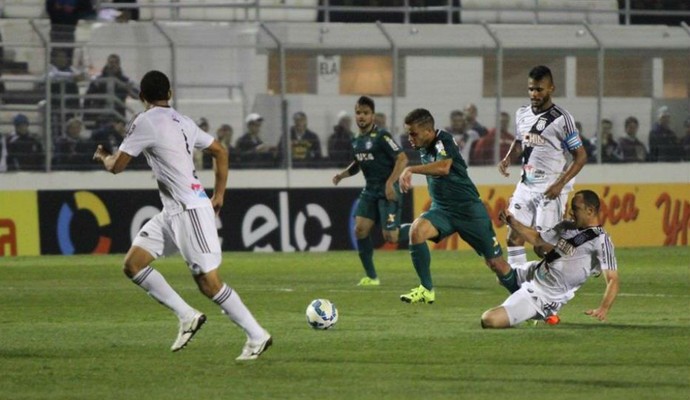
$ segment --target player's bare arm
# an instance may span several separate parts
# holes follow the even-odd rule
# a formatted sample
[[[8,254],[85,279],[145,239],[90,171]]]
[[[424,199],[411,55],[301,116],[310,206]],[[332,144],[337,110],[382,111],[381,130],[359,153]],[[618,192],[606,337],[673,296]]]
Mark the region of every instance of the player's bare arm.
[[[117,174],[125,170],[125,169],[132,158],[132,156],[124,152],[118,151],[114,154],[111,154],[104,149],[102,145],[98,145],[98,146],[93,156],[93,159],[102,163],[107,171],[112,173]]]
[[[398,180],[402,172],[408,164],[408,158],[406,154],[401,152],[397,156],[395,165],[386,183],[386,188],[385,188],[387,200],[392,201],[396,201],[397,197],[396,193],[393,187],[394,183]]]
[[[601,321],[605,321],[608,313],[619,291],[619,279],[617,270],[605,270],[603,273],[606,280],[606,288],[601,303],[598,308],[585,311],[586,314],[596,318]]]
[[[214,171],[215,175],[214,192],[211,201],[216,214],[218,214],[224,202],[224,196],[227,184],[228,170],[228,156],[227,152],[217,140],[214,140],[211,145],[204,150],[204,152],[209,153],[214,159]]]
[[[449,174],[453,161],[452,159],[444,159],[431,163],[406,167],[400,175],[399,182],[402,192],[405,193],[411,189],[411,176],[414,174],[437,176],[445,176]]]
[[[524,225],[514,218],[508,209],[499,212],[499,219],[505,224],[510,227],[511,230],[515,232],[526,241],[536,247],[539,247],[540,251],[545,254],[552,250],[555,246],[543,240],[541,236],[537,230]]]
[[[548,199],[554,199],[558,197],[566,183],[576,176],[582,169],[586,163],[587,159],[587,155],[583,145],[571,151],[573,158],[573,162],[568,167],[564,173],[546,190],[545,195]]]
[[[510,175],[508,168],[510,166],[512,158],[514,153],[519,151],[521,148],[521,144],[517,141],[513,141],[508,151],[502,160],[499,162],[498,167],[500,173],[505,177],[509,177]]]
[[[332,179],[333,184],[337,186],[340,181],[345,178],[355,175],[359,172],[360,168],[358,163],[354,160],[346,169],[335,175]]]

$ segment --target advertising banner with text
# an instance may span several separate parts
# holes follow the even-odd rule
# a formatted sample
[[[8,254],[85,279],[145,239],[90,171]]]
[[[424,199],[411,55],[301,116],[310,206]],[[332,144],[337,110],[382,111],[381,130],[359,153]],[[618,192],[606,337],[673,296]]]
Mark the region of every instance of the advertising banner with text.
[[[354,214],[360,189],[288,189],[229,190],[225,197],[225,206],[216,222],[224,251],[313,251],[346,250],[355,248],[354,231]],[[38,195],[41,253],[48,254],[125,253],[141,226],[160,211],[160,200],[156,190],[96,190],[92,191],[40,191]],[[406,194],[407,200],[403,214],[403,221],[409,221],[412,213],[411,196]],[[378,227],[373,239],[377,248],[383,243]]]
[[[21,256],[40,255],[38,205],[35,191],[16,191],[8,192],[2,191],[0,194],[0,256]]]
[[[611,235],[616,247],[679,246],[688,246],[688,235],[690,228],[690,184],[636,184],[602,185],[593,184],[585,186],[599,195],[601,202],[600,216],[603,226]],[[498,213],[507,206],[515,186],[502,185],[500,186],[477,186],[492,219],[497,236],[502,245],[505,247],[506,229],[498,219]],[[424,186],[414,189],[414,216],[418,215],[430,207],[430,199]],[[457,234],[433,246],[437,249],[471,249]],[[586,187],[576,186],[577,190]]]

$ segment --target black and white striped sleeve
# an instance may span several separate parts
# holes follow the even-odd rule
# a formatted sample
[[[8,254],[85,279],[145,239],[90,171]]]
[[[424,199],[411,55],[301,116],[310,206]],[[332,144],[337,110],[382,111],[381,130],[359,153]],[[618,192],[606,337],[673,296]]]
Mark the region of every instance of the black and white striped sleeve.
[[[601,237],[600,244],[601,247],[598,255],[600,263],[602,270],[617,271],[617,261],[615,256],[614,247],[613,243],[608,233],[604,233]]]

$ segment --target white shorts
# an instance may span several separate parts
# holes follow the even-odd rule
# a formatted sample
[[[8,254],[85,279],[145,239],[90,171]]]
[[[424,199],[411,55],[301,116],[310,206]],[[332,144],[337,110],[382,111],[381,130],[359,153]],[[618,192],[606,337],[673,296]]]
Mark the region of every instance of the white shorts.
[[[194,275],[210,272],[218,267],[221,261],[221,250],[216,227],[214,211],[212,207],[201,207],[187,210],[178,214],[170,215],[164,211],[156,215],[141,228],[132,244],[146,250],[155,258],[172,254],[179,251],[185,260]]]
[[[562,303],[548,302],[540,293],[533,283],[528,281],[522,283],[520,289],[510,295],[501,305],[506,311],[510,322],[510,326],[514,326],[531,319],[543,319],[547,316],[556,312],[561,309]]]
[[[530,191],[525,185],[519,183],[510,200],[509,210],[514,217],[524,225],[535,228],[539,231],[544,231],[552,228],[562,221],[565,213],[569,191],[562,191],[560,195],[555,199],[547,199],[543,192]]]

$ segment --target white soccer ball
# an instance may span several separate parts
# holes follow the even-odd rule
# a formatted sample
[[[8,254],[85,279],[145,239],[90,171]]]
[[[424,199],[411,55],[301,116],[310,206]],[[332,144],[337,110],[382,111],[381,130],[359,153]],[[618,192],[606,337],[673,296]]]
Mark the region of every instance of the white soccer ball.
[[[323,330],[328,329],[335,325],[338,320],[338,312],[336,306],[330,301],[326,299],[316,299],[309,304],[306,310],[306,319],[311,328]]]

